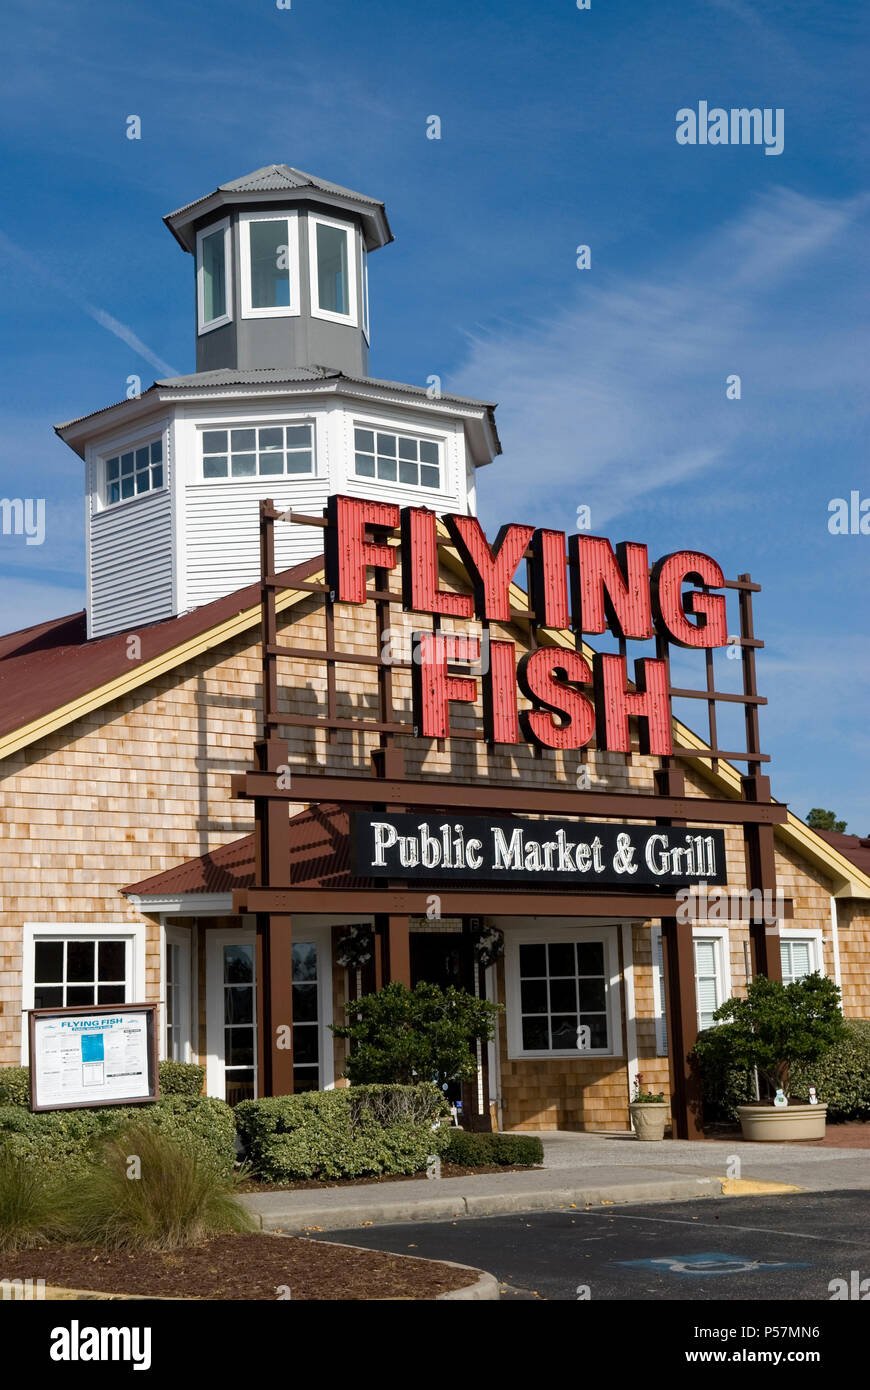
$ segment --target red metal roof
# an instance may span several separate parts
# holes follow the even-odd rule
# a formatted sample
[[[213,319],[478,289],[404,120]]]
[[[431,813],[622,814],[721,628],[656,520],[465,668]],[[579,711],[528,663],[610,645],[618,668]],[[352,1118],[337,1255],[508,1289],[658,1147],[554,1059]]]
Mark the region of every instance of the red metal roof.
[[[255,583],[183,615],[88,641],[84,612],[62,617],[0,637],[0,737],[11,733],[130,672],[131,662],[128,652],[127,632],[133,630],[141,640],[141,661],[145,664],[255,606],[259,600],[259,585]],[[323,566],[322,556],[317,556],[285,573],[304,580]]]
[[[350,873],[349,837],[349,815],[334,805],[318,804],[289,819],[293,887],[353,888],[374,886],[371,880],[353,877]],[[254,885],[255,838],[251,834],[123,889],[126,895],[169,896],[192,893],[224,893]]]
[[[816,830],[817,834],[864,873],[870,875],[870,836],[865,837],[828,831]]]

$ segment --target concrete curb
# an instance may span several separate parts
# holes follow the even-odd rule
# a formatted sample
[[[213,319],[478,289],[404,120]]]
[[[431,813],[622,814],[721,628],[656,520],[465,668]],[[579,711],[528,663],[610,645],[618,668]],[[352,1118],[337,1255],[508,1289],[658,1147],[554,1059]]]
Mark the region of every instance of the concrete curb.
[[[722,1179],[687,1177],[590,1187],[562,1186],[536,1191],[501,1192],[466,1196],[458,1193],[453,1198],[403,1199],[383,1200],[376,1204],[293,1208],[292,1201],[283,1211],[263,1213],[256,1208],[257,1194],[248,1194],[242,1200],[258,1221],[261,1229],[294,1232],[341,1230],[373,1225],[445,1220],[475,1216],[494,1215],[641,1202],[674,1201],[723,1195]]]

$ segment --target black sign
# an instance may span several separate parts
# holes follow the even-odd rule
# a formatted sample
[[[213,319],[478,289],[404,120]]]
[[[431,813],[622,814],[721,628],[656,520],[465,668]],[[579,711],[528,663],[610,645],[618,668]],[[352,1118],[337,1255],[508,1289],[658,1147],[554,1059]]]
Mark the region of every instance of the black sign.
[[[361,877],[453,881],[483,879],[492,882],[575,885],[589,884],[625,887],[657,885],[725,884],[726,876],[724,831],[717,829],[503,818],[453,816],[446,813],[385,815],[368,812],[352,814],[353,871]]]

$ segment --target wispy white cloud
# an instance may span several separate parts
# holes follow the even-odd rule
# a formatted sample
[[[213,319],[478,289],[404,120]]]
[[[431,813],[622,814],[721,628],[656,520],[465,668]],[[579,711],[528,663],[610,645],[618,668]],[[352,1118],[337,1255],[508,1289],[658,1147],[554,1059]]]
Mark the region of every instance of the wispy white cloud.
[[[497,495],[501,517],[506,494],[515,512],[542,518],[542,483],[560,513],[545,518],[570,527],[577,504],[590,504],[597,530],[636,500],[691,478],[708,477],[735,454],[759,423],[750,406],[762,384],[768,406],[763,425],[765,431],[794,429],[794,414],[783,402],[803,399],[810,433],[823,427],[826,412],[838,408],[830,393],[860,383],[859,326],[808,307],[820,284],[818,265],[858,246],[870,196],[825,202],[779,187],[757,199],[676,265],[664,259],[643,278],[607,276],[604,259],[594,254],[592,271],[578,271],[567,308],[525,330],[505,325],[470,338],[469,356],[450,387],[502,402],[498,418],[506,455],[481,478],[482,511]],[[742,376],[744,398],[739,406],[725,404],[725,380],[733,372]],[[821,413],[815,414],[823,386],[828,398]]]
[[[15,243],[5,232],[0,231],[0,254],[26,267],[31,273],[50,285],[75,304],[101,326],[123,341],[159,372],[162,377],[178,375],[177,370],[167,363],[149,348],[131,328],[100,307],[94,305],[65,281],[51,271],[46,264]]]

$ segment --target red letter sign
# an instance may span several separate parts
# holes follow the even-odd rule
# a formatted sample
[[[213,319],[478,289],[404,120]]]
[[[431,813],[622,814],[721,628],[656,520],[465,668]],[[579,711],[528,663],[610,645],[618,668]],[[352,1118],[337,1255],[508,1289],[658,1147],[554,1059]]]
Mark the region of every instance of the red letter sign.
[[[543,747],[564,750],[584,747],[595,733],[595,710],[589,698],[572,688],[574,684],[589,684],[593,679],[592,667],[578,651],[541,647],[522,658],[518,671],[518,681],[524,693],[544,709],[522,713],[521,718],[526,736]],[[555,712],[565,716],[563,724],[556,722]]]
[[[640,749],[641,753],[665,756],[672,754],[671,722],[668,692],[667,663],[658,659],[643,659],[635,662],[635,692],[629,691],[625,657],[596,653],[594,657],[595,689],[599,748],[622,753],[631,753],[629,717],[634,716],[640,719]]]
[[[484,678],[483,693],[485,739],[490,743],[515,744],[519,742],[519,728],[517,710],[515,657],[514,644],[509,641],[489,641],[489,669]]]
[[[390,569],[396,566],[398,553],[395,547],[365,541],[365,531],[367,524],[393,529],[399,525],[399,508],[395,505],[355,499],[333,494],[327,500],[326,552],[328,583],[337,600],[363,604],[366,599],[366,573],[368,565]]]
[[[532,537],[531,546],[533,553],[531,577],[531,605],[535,613],[535,620],[539,625],[564,630],[570,628],[571,622],[568,595],[566,549],[566,533],[538,528]]]
[[[449,676],[447,644],[440,633],[426,632],[413,632],[412,637],[412,686],[415,732],[423,737],[444,739],[450,736],[449,701],[454,700],[474,704],[477,696],[477,684],[473,678]]]
[[[491,548],[477,518],[458,515],[446,515],[443,519],[473,583],[477,617],[505,622],[510,621],[510,585],[517,567],[527,548],[535,528],[521,525],[506,525],[499,530],[494,547]]]
[[[720,566],[710,557],[700,552],[680,551],[664,557],[655,564],[652,577],[653,601],[657,625],[679,645],[691,648],[713,648],[728,645],[725,597],[696,590],[683,595],[682,586],[687,580],[716,588],[724,586],[724,576]],[[697,614],[697,623],[688,621],[684,613]]]
[[[473,601],[470,595],[441,591],[438,587],[438,560],[436,515],[424,508],[404,507],[401,514],[403,607],[407,610],[465,618],[473,617]]]
[[[574,534],[569,539],[575,624],[576,633],[603,633],[608,625],[617,636],[642,640],[653,636],[646,545],[620,542],[615,552],[608,539]]]

